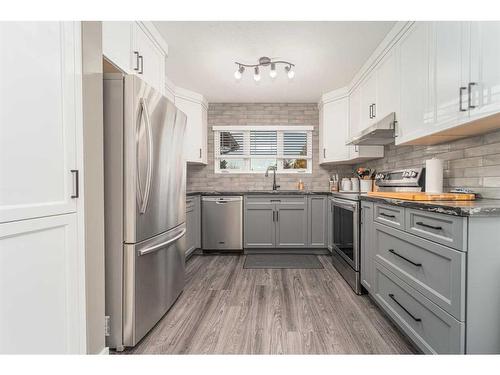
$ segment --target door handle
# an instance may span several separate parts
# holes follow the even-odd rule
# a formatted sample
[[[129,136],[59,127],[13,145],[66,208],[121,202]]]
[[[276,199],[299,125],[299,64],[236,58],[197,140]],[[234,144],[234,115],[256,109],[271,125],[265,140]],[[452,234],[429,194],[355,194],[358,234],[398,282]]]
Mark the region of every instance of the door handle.
[[[431,225],[421,222],[416,222],[416,224],[424,227],[436,230],[441,230],[444,229],[440,226],[435,226]]]
[[[408,310],[400,303],[398,302],[394,296],[394,294],[388,294],[391,299],[402,309],[403,309],[414,321],[419,322],[423,320],[419,318],[417,318]]]
[[[78,198],[79,196],[79,170],[71,170],[71,172],[73,176],[73,193],[71,196],[71,198]]]
[[[185,235],[185,234],[187,230],[186,228],[183,228],[179,234],[178,234],[173,238],[159,244],[143,249],[138,252],[139,256],[141,256],[154,252],[175,242]]]
[[[136,65],[133,69],[136,71],[139,71],[139,53],[138,51],[134,51],[134,53],[136,56]]]
[[[139,55],[140,67],[140,71],[137,73],[142,75],[143,73],[143,56],[141,55]]]
[[[381,211],[380,216],[384,216],[390,218],[394,218],[397,216],[393,215],[387,214],[383,212],[382,213]]]
[[[153,147],[151,129],[150,121],[147,106],[146,100],[142,97],[139,102],[140,108],[138,119],[138,125],[140,124],[143,116],[146,129],[146,134],[148,142],[147,163],[146,180],[146,184],[145,188],[144,195],[142,195],[142,190],[140,178],[140,170],[138,153],[139,145],[138,146],[139,141],[138,134],[136,137],[136,147],[137,179],[138,191],[141,197],[140,208],[139,212],[143,214],[145,213],[149,199],[151,185],[152,181],[153,157]]]
[[[476,105],[472,105],[472,88],[473,86],[477,86],[477,83],[475,82],[470,82],[468,85],[468,108],[471,109],[475,109],[476,107]]]
[[[417,267],[421,267],[423,265],[420,263],[416,263],[399,254],[393,249],[389,249],[388,251],[394,255],[408,262]]]
[[[466,89],[467,91],[467,87],[460,87],[459,92],[459,109],[461,112],[465,112],[468,110],[464,108],[463,107],[462,105],[463,101],[463,93]]]

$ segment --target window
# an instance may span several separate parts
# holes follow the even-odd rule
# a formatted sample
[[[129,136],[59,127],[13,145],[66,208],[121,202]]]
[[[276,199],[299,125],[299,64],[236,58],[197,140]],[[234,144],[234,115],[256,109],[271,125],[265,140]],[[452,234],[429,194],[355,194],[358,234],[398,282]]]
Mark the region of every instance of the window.
[[[312,126],[214,126],[215,173],[264,173],[269,166],[277,166],[277,173],[312,173]]]

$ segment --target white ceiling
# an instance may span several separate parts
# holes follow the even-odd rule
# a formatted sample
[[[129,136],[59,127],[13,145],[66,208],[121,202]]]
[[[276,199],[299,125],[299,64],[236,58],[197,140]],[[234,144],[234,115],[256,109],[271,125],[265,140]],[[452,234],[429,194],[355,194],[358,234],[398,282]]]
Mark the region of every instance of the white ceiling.
[[[199,93],[205,96],[209,102],[316,102],[323,93],[342,87],[349,83],[355,74],[393,26],[394,22],[241,22],[166,22],[153,22],[169,45],[169,54],[166,65],[167,75],[176,85]],[[274,81],[268,76],[269,68],[261,69],[262,80],[257,84],[253,79],[253,71],[247,69],[240,81],[236,81],[233,75],[236,68],[235,61],[252,64],[261,56],[265,56],[286,60],[296,64],[294,80],[289,81],[281,66],[278,71],[278,76]]]

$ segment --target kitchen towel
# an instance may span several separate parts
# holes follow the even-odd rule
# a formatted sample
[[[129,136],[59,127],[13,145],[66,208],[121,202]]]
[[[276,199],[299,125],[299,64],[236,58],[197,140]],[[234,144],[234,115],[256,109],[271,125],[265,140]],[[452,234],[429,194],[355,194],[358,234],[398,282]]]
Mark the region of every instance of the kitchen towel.
[[[425,189],[426,193],[434,194],[438,194],[443,193],[443,160],[434,158],[426,161]]]

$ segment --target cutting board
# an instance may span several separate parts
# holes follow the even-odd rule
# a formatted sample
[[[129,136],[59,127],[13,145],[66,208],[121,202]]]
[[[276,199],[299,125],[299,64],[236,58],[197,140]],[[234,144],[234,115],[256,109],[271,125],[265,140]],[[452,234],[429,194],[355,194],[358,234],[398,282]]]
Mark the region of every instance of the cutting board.
[[[368,196],[385,198],[394,199],[409,200],[414,201],[468,201],[475,200],[475,194],[465,194],[451,193],[433,194],[422,192],[379,192],[367,192]]]

